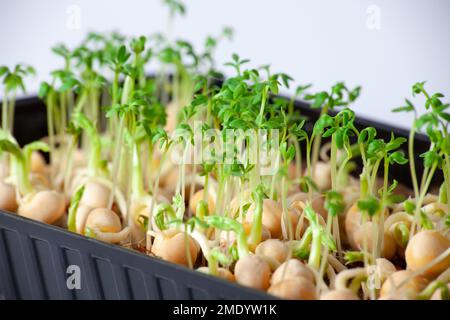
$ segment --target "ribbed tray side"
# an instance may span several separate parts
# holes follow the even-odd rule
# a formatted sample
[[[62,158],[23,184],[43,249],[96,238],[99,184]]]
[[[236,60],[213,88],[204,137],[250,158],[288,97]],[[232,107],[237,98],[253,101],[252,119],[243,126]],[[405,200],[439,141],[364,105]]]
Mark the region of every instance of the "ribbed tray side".
[[[269,295],[195,272],[145,255],[77,235],[56,227],[43,224],[11,214],[0,211],[0,297],[8,299],[176,299],[272,299]],[[80,289],[69,289],[67,282],[72,275],[72,267],[79,268],[80,282]]]

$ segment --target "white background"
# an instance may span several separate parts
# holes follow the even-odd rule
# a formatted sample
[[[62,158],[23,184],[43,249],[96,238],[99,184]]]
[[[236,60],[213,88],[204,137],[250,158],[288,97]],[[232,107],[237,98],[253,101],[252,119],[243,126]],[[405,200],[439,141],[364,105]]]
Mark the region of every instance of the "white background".
[[[403,103],[403,98],[411,96],[410,86],[417,81],[427,80],[429,89],[450,95],[450,35],[450,1],[444,0],[308,0],[185,0],[188,12],[186,17],[179,19],[175,25],[175,35],[191,40],[197,48],[202,45],[206,35],[218,33],[223,26],[232,26],[235,31],[234,42],[221,45],[216,57],[220,65],[229,60],[231,53],[236,52],[243,57],[251,59],[254,66],[270,63],[274,71],[287,73],[294,77],[297,84],[313,83],[316,90],[327,89],[337,81],[343,80],[350,86],[363,85],[362,96],[355,107],[359,114],[399,126],[408,127],[411,120],[409,116],[390,113],[391,109]],[[35,66],[39,75],[27,84],[29,93],[35,92],[41,80],[47,79],[50,71],[61,66],[61,60],[52,55],[50,47],[62,41],[73,47],[89,30],[104,31],[115,29],[130,35],[148,34],[165,29],[167,10],[162,4],[162,0],[52,0],[0,0],[0,65],[5,64],[11,66],[18,62],[25,62]],[[67,27],[73,5],[80,7],[80,29],[72,29]]]

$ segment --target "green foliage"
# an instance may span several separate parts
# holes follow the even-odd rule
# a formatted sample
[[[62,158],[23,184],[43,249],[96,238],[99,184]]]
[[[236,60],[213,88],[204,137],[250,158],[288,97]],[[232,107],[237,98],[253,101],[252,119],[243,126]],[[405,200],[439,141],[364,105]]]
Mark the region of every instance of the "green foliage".
[[[324,91],[319,92],[315,94],[309,94],[305,96],[305,100],[311,101],[311,108],[315,109],[322,108],[326,107],[332,110],[336,107],[344,107],[349,105],[355,101],[359,97],[361,89],[359,86],[352,89],[350,89],[342,82],[338,82],[331,88],[330,92]]]
[[[181,1],[177,0],[164,0],[163,3],[168,6],[169,10],[171,16],[178,14],[183,17],[186,13],[186,8],[184,4]]]
[[[358,208],[361,212],[367,213],[369,216],[373,216],[379,212],[380,208],[380,204],[379,200],[374,197],[369,197],[369,198],[362,200],[363,199],[358,200],[357,204]]]
[[[3,76],[3,80],[2,82],[5,87],[6,91],[16,91],[20,89],[24,92],[26,91],[23,79],[28,76],[32,76],[36,74],[35,70],[33,67],[21,64],[17,64],[13,69],[10,69],[6,66],[0,66],[0,80]]]

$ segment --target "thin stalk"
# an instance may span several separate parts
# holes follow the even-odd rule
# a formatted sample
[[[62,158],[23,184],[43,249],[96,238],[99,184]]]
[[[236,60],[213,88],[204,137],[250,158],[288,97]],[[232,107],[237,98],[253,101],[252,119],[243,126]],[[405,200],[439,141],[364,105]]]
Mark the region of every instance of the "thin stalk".
[[[387,155],[385,155],[384,160],[384,169],[383,186],[383,190],[381,202],[381,209],[377,231],[377,242],[376,249],[372,252],[374,259],[377,259],[381,254],[384,238],[384,213],[386,208],[387,196],[388,192],[389,166],[389,160]]]
[[[140,198],[145,194],[144,186],[144,182],[142,176],[142,168],[140,156],[140,147],[138,143],[134,141],[133,145],[132,166],[132,193],[133,197]]]
[[[116,128],[119,121],[120,121],[117,116],[114,116],[107,119],[107,126],[106,130],[108,133],[111,139],[112,144],[112,148],[110,150],[110,158],[112,159],[114,155],[115,146],[117,142],[116,137],[117,137],[115,129]],[[111,96],[111,106],[113,107],[118,103],[119,99],[119,72],[115,70],[114,74],[114,78],[112,83]]]
[[[431,183],[434,173],[437,168],[437,164],[434,164],[431,168],[429,172],[424,178],[426,177],[426,179],[424,179],[423,188],[421,188],[421,192],[419,197],[416,202],[415,218],[411,226],[410,239],[416,233],[415,231],[417,224],[420,220],[420,216],[422,204],[425,196]]]
[[[61,112],[60,116],[61,122],[61,126],[59,134],[62,138],[63,145],[65,145],[65,134],[67,126],[67,97],[66,99],[67,94],[68,93],[64,92],[60,94],[60,106]]]
[[[147,168],[146,173],[147,171],[146,178],[148,182],[149,180],[148,187],[150,192],[154,191],[153,190],[152,188],[153,174],[153,163],[154,147],[151,141],[149,141],[148,144],[148,151]]]
[[[209,173],[207,173],[206,175],[205,173],[204,187],[203,191],[204,189],[202,200],[208,203],[209,187]],[[211,208],[207,208],[210,210],[211,210]]]
[[[178,68],[177,68],[174,73],[172,77],[172,102],[174,105],[178,113],[180,106],[180,98],[179,79],[179,75]]]
[[[422,174],[421,183],[419,189],[419,197],[420,195],[422,190],[423,190],[425,182],[426,182],[426,177],[428,176],[430,168],[429,167],[425,167],[423,172]]]
[[[419,192],[418,183],[415,165],[414,141],[415,135],[416,125],[416,121],[414,121],[411,128],[409,136],[408,145],[408,150],[409,162],[411,177],[414,193],[416,198],[420,197],[419,196]]]
[[[192,199],[193,196],[195,191],[196,191],[195,188],[196,180],[195,182],[196,172],[196,165],[194,161],[191,165],[192,165],[191,170],[190,177],[191,177],[189,193],[189,199]],[[204,196],[207,190],[203,190]]]
[[[99,113],[98,103],[99,99],[98,95],[97,90],[96,88],[92,88],[88,91],[90,91],[89,95],[90,101],[90,106],[91,110],[92,118],[91,118],[95,126],[99,129],[99,117],[98,113]]]
[[[69,115],[72,114],[74,107],[74,96],[72,91],[69,91],[67,94],[68,109],[68,113]]]
[[[296,177],[298,179],[302,177],[302,155],[300,145],[297,139],[294,139],[292,138],[290,139],[294,146],[296,155],[295,156]]]
[[[450,212],[450,158],[447,154],[446,156],[446,164],[447,162],[446,168],[447,166],[446,170],[444,170],[446,174],[445,173],[447,184],[446,188],[447,194],[447,212]]]
[[[311,140],[307,138],[306,160],[307,164],[307,169],[308,175],[311,179],[312,177],[311,156],[311,145],[312,141]],[[308,198],[311,203],[312,201],[312,199],[313,191],[311,187],[312,186],[308,186]],[[314,137],[312,137],[312,140],[314,140]]]
[[[287,182],[285,177],[283,177],[281,183],[282,193],[281,198],[283,213],[282,213],[285,225],[287,229],[287,237],[290,242],[294,239],[294,232],[293,228],[292,221],[289,216],[287,205]]]
[[[364,267],[367,268],[369,264],[368,255],[368,242],[367,235],[368,234],[364,233],[363,238],[363,243],[364,261]],[[362,221],[361,225],[363,225],[366,223],[367,219],[366,214],[363,213],[362,216]]]
[[[336,188],[340,191],[343,186],[341,185],[344,178],[344,174],[347,174],[348,176],[348,171],[346,171],[346,167],[349,162],[351,158],[347,156],[346,156],[344,160],[341,163],[338,170],[337,175],[337,181],[338,187]]]
[[[255,208],[253,214],[253,223],[248,240],[248,244],[251,250],[255,250],[256,246],[261,242],[262,236],[262,227],[263,205],[263,195],[259,190],[255,190]]]
[[[192,258],[190,252],[190,244],[188,231],[188,227],[189,226],[185,225],[184,235],[185,237],[185,252],[187,259],[189,269],[193,269],[193,263]]]
[[[324,246],[324,250],[322,256],[321,262],[319,268],[318,266],[320,277],[323,278],[327,264],[327,259],[329,252],[329,248],[326,246]],[[332,214],[328,214],[327,220],[327,224],[326,229],[329,234],[332,232],[332,223],[333,219],[331,215]]]
[[[322,140],[322,136],[320,133],[314,140],[312,156],[312,172],[313,176],[315,172],[315,167],[319,157],[319,153]],[[322,109],[320,115],[321,116],[328,113],[329,106],[327,103]]]
[[[259,121],[262,122],[263,120],[264,111],[266,103],[267,95],[267,88],[264,88],[262,95],[260,109],[258,117]]]
[[[119,128],[116,141],[115,150],[113,159],[112,170],[112,188],[109,199],[108,204],[108,208],[110,209],[112,208],[115,191],[117,187],[118,178],[118,174],[114,174],[118,171],[120,164],[120,158],[122,144],[121,142],[123,138],[125,121],[124,117],[120,118]]]
[[[271,180],[270,192],[270,196],[273,200],[275,197],[275,187],[276,181],[278,177],[278,176],[276,173],[278,170],[280,159],[280,153],[277,153],[275,161],[275,174],[272,175]]]
[[[72,175],[73,161],[73,150],[77,147],[78,137],[74,136],[69,144],[67,151],[67,160],[66,164],[64,168],[64,177],[63,190],[66,195],[67,193],[70,179]]]
[[[336,135],[334,134],[332,135],[331,148],[330,160],[331,172],[331,180],[332,190],[337,190],[337,154]]]
[[[378,175],[378,172],[380,164],[381,164],[382,158],[381,158],[377,160],[371,170],[371,176],[370,185],[371,195],[376,194],[376,183]]]
[[[212,105],[212,99],[208,99],[207,107],[206,122],[209,125],[211,125],[212,122],[211,121]]]
[[[15,164],[15,172],[17,176],[17,184],[20,194],[23,195],[29,194],[33,192],[34,188],[29,178],[29,171],[26,164],[26,160],[24,159],[16,159]]]
[[[81,94],[77,101],[75,106],[74,108],[74,112],[82,112],[83,109],[85,105],[86,101],[88,97],[87,90],[85,89],[83,89]]]
[[[180,185],[181,189],[181,193],[183,201],[186,201],[186,182],[185,184],[186,176],[186,162],[187,154],[189,149],[187,143],[183,151],[183,158],[182,163],[180,167],[180,181],[181,181]]]
[[[208,256],[208,260],[207,258],[208,263],[209,273],[216,276],[218,275],[218,264],[217,259],[213,253],[212,251]]]
[[[218,164],[217,167],[217,171],[218,185],[218,189],[216,201],[217,202],[215,208],[215,213],[221,215],[223,214],[223,211],[221,211],[222,195],[223,196],[224,183],[223,164]]]
[[[339,259],[342,263],[343,259],[344,261],[343,256],[342,242],[341,240],[339,224],[339,219],[336,215],[336,217],[333,217],[333,234],[335,237],[335,238],[337,245],[338,255]]]
[[[11,134],[13,134],[14,130],[14,122],[15,108],[16,96],[16,92],[17,91],[13,90],[12,94],[12,98],[11,96],[8,106],[9,118],[9,129]]]
[[[54,127],[53,112],[55,106],[54,105],[54,99],[53,92],[49,92],[48,96],[47,97],[47,122],[48,130],[49,142],[50,150],[49,154],[50,164],[50,183],[54,182],[53,181],[54,173],[54,161],[53,156],[55,149]]]

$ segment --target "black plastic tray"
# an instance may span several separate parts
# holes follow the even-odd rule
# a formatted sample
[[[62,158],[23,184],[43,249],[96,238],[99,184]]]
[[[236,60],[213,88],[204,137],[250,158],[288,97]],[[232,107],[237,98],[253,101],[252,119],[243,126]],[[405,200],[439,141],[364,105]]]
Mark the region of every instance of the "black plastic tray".
[[[55,226],[47,225],[5,212],[0,211],[0,299],[274,299],[270,295],[210,276],[130,250],[81,236]],[[46,135],[46,108],[37,98],[27,98],[17,101],[15,125],[15,135],[19,143],[23,144],[40,138]],[[370,125],[376,128],[380,136],[387,139],[393,131],[397,136],[408,136],[408,131],[364,119],[358,118],[357,125],[361,127]],[[80,266],[81,282],[81,290],[68,289],[66,282],[71,273],[67,273],[67,268],[71,265]],[[409,166],[399,166],[393,172],[394,178],[405,185],[410,185]],[[297,102],[296,107],[301,109],[302,114],[313,120],[318,118],[319,111],[310,109],[304,102]],[[417,156],[428,148],[428,141],[425,136],[417,135],[415,146]],[[421,161],[417,161],[419,172]]]

